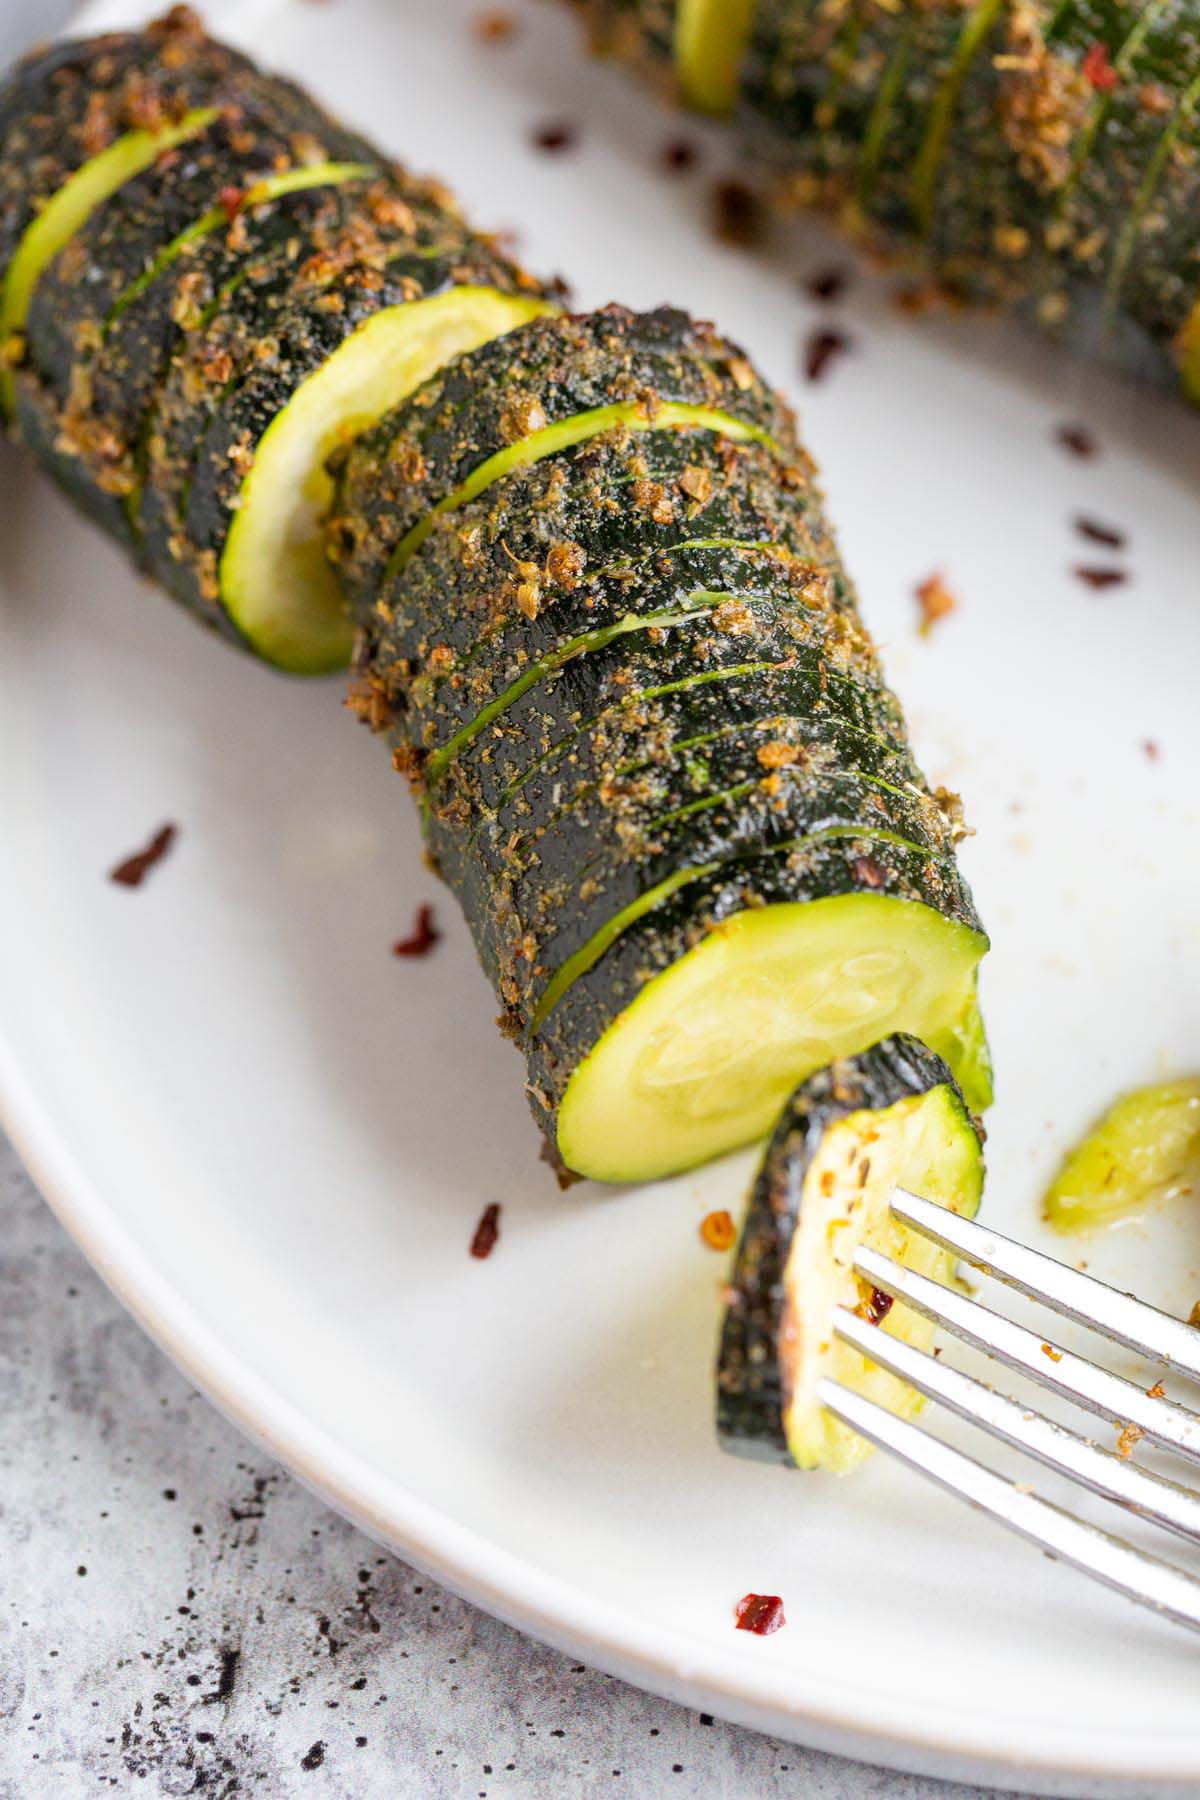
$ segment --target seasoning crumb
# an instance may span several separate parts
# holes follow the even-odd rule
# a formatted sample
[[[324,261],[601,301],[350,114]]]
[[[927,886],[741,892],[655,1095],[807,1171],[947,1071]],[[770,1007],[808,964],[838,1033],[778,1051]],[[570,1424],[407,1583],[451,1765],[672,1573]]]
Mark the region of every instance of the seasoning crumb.
[[[735,1608],[736,1628],[763,1636],[772,1634],[786,1624],[783,1602],[779,1596],[748,1593],[739,1600]]]
[[[935,571],[915,586],[914,593],[920,612],[919,635],[928,636],[937,622],[957,610],[958,600],[949,588],[941,571]]]
[[[699,161],[699,152],[695,143],[688,139],[678,138],[667,142],[662,149],[660,160],[664,169],[673,174],[683,174],[694,168]]]
[[[1092,459],[1098,455],[1099,447],[1094,434],[1084,425],[1077,423],[1067,423],[1057,426],[1055,434],[1056,440],[1060,446],[1069,453],[1082,459]]]
[[[1057,1363],[1062,1361],[1062,1353],[1053,1348],[1050,1344],[1043,1342],[1040,1347],[1042,1352],[1053,1362]]]
[[[1200,1328],[1200,1299],[1192,1305],[1188,1319],[1188,1324],[1193,1327]]]
[[[1165,1388],[1161,1381],[1156,1381],[1147,1391],[1147,1397],[1157,1399],[1165,1397]]]
[[[1156,740],[1148,738],[1142,741],[1141,750],[1149,762],[1156,763],[1161,760],[1161,748]]]
[[[1075,530],[1085,539],[1114,550],[1121,550],[1126,547],[1127,537],[1123,530],[1086,515],[1077,515],[1073,522]]]
[[[804,356],[804,372],[808,381],[815,382],[822,378],[830,363],[851,349],[851,341],[844,333],[829,329],[818,329],[810,334],[806,342]]]
[[[394,956],[408,958],[427,956],[443,936],[436,926],[433,908],[427,903],[423,903],[418,910],[413,930],[409,936],[393,943],[391,952]]]
[[[1116,1447],[1117,1455],[1124,1460],[1129,1459],[1136,1445],[1145,1435],[1144,1429],[1135,1423],[1131,1422],[1123,1426],[1119,1434]]]
[[[845,266],[833,265],[815,272],[805,283],[806,291],[815,300],[823,304],[835,304],[842,298],[851,280],[850,272]]]
[[[492,1202],[486,1206],[475,1229],[470,1246],[470,1255],[480,1261],[489,1257],[499,1238],[500,1204]]]
[[[578,133],[572,125],[564,121],[553,121],[534,129],[532,136],[532,141],[537,149],[550,154],[558,154],[566,152],[574,148],[578,141]]]
[[[156,832],[144,850],[131,855],[120,862],[109,872],[109,879],[115,884],[131,888],[139,888],[145,877],[168,853],[177,835],[178,829],[174,823],[167,823]]]
[[[726,1252],[733,1244],[736,1237],[736,1229],[731,1215],[728,1210],[720,1209],[708,1213],[700,1223],[700,1235],[705,1244],[712,1249],[719,1252]]]
[[[476,15],[472,25],[473,33],[481,43],[496,46],[512,41],[518,33],[518,22],[512,14],[500,9],[488,9]]]
[[[713,233],[719,241],[740,248],[756,248],[764,242],[768,227],[768,213],[761,196],[752,188],[741,181],[725,179],[714,183],[711,190],[711,217]]]
[[[1088,565],[1075,565],[1072,571],[1075,577],[1088,586],[1096,590],[1103,590],[1127,583],[1129,578],[1128,572],[1118,568]]]

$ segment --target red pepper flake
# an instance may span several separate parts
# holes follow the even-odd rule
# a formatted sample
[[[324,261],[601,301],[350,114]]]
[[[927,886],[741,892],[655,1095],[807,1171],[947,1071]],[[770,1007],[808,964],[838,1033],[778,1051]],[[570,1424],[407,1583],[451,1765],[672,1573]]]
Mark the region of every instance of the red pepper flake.
[[[1099,92],[1110,92],[1117,84],[1118,74],[1105,44],[1097,39],[1089,48],[1081,61],[1081,72],[1093,89]]]
[[[1128,572],[1117,568],[1076,565],[1072,571],[1076,578],[1094,589],[1101,590],[1127,583],[1129,579]]]
[[[820,329],[813,332],[806,341],[804,360],[804,373],[811,383],[821,379],[831,362],[851,349],[851,342],[842,332],[829,329]]]
[[[1156,763],[1161,759],[1161,749],[1156,740],[1148,738],[1142,741],[1141,749],[1149,762]]]
[[[720,242],[739,248],[756,249],[765,241],[768,228],[768,213],[762,197],[752,188],[742,181],[726,179],[713,183],[710,195],[712,232]]]
[[[422,957],[428,955],[441,938],[442,934],[435,926],[433,907],[423,903],[418,910],[413,931],[408,937],[397,941],[392,946],[392,955],[399,957]]]
[[[949,588],[941,571],[935,571],[914,588],[914,596],[919,606],[921,618],[918,629],[922,636],[928,636],[937,622],[957,610],[958,600]]]
[[[535,129],[532,135],[534,146],[545,153],[558,154],[571,150],[577,143],[578,135],[574,127],[563,120],[546,124]]]
[[[697,147],[692,141],[685,139],[675,139],[670,141],[663,147],[660,159],[663,167],[672,174],[683,174],[694,168],[700,158]]]
[[[130,856],[116,865],[109,873],[109,879],[116,884],[131,888],[139,887],[148,873],[167,855],[177,834],[177,827],[171,822],[161,827],[151,840],[145,849]]]
[[[779,1596],[748,1593],[738,1601],[735,1610],[737,1629],[763,1636],[773,1634],[786,1624],[783,1602]]]
[[[218,204],[229,222],[233,221],[245,203],[247,196],[247,190],[231,185],[225,185],[218,192]]]
[[[1125,532],[1120,529],[1086,515],[1079,515],[1074,520],[1074,529],[1085,539],[1111,549],[1120,550],[1126,548],[1127,538]]]
[[[873,1286],[868,1295],[855,1309],[855,1313],[871,1324],[881,1324],[894,1306],[894,1297]]]
[[[728,1210],[721,1209],[710,1212],[702,1220],[700,1226],[700,1234],[704,1243],[715,1251],[724,1252],[731,1248],[736,1238],[736,1229],[731,1215]]]
[[[477,1225],[470,1244],[470,1255],[474,1258],[482,1260],[489,1257],[499,1238],[499,1226],[501,1207],[499,1203],[489,1203],[485,1208]]]
[[[809,278],[805,285],[810,296],[820,304],[834,304],[842,298],[851,279],[850,272],[847,268],[840,266],[831,266],[817,272]]]
[[[1083,459],[1091,459],[1097,456],[1099,447],[1094,435],[1086,426],[1078,423],[1067,423],[1057,426],[1055,434],[1057,443],[1069,453]]]
[[[511,13],[498,9],[489,9],[477,15],[472,26],[474,34],[480,42],[492,46],[498,46],[512,41],[518,33],[518,23]]]

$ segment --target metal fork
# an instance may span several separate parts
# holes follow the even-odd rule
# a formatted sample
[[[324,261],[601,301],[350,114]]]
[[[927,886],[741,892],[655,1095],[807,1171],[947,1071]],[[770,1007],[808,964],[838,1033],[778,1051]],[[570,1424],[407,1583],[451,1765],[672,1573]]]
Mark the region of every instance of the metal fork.
[[[1195,1543],[1200,1543],[1200,1493],[1133,1464],[1128,1453],[1142,1437],[1200,1465],[1200,1415],[1166,1398],[1157,1382],[1149,1391],[1066,1350],[1036,1333],[871,1249],[859,1247],[853,1266],[877,1289],[935,1321],[967,1343],[1122,1429],[1114,1451],[898,1339],[845,1306],[835,1310],[834,1333],[871,1360],[963,1418],[1117,1504]],[[828,1377],[816,1389],[821,1404],[858,1433],[1043,1548],[1120,1593],[1182,1624],[1200,1631],[1200,1579],[1096,1527]],[[901,1188],[890,1200],[895,1219],[1032,1299],[1179,1374],[1200,1378],[1200,1329]]]

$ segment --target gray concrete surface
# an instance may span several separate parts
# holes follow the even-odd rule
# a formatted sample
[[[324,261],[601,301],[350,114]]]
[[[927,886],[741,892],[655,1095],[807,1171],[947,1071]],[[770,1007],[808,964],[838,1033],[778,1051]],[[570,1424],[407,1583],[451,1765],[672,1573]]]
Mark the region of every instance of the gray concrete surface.
[[[316,1800],[491,1800],[663,1796],[681,1800],[968,1800],[972,1790],[904,1777],[802,1750],[650,1697],[535,1644],[443,1591],[330,1512],[250,1446],[188,1385],[112,1298],[54,1219],[11,1150],[0,1137],[0,1800],[26,1800],[114,1791],[145,1796],[304,1796]]]

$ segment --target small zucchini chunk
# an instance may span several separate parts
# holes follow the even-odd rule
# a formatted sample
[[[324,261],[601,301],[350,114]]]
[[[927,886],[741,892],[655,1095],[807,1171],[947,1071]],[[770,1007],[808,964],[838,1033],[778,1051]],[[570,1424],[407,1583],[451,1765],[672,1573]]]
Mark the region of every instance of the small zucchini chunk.
[[[1067,1155],[1046,1196],[1043,1212],[1047,1222],[1061,1232],[1085,1232],[1141,1212],[1152,1202],[1191,1193],[1200,1177],[1200,1077],[1143,1087],[1116,1102],[1092,1132]]]
[[[980,1133],[946,1064],[916,1038],[900,1033],[817,1071],[793,1093],[778,1121],[755,1182],[739,1241],[722,1329],[717,1368],[717,1430],[722,1447],[736,1454],[842,1474],[857,1468],[870,1446],[816,1402],[817,1384],[827,1376],[905,1417],[914,1416],[922,1403],[915,1391],[836,1338],[832,1326],[837,1306],[856,1311],[904,1341],[928,1351],[937,1328],[914,1311],[880,1293],[853,1270],[854,1252],[865,1245],[934,1280],[949,1281],[954,1257],[893,1219],[888,1205],[894,1189],[901,1186],[968,1218],[977,1212],[984,1178]]]
[[[752,24],[755,0],[677,0],[674,36],[674,62],[680,90],[685,103],[697,110],[718,115],[730,114],[736,102],[740,65]]]

